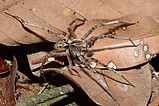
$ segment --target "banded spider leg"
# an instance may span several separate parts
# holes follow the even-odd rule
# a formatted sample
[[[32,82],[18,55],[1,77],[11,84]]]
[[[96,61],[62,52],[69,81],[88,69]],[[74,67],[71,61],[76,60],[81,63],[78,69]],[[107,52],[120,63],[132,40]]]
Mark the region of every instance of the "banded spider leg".
[[[85,23],[86,19],[85,17],[84,20],[77,18],[71,22],[68,26],[67,29],[69,33],[72,37],[76,39],[77,37],[75,33],[74,32],[75,29],[79,26],[83,25]],[[81,21],[82,23],[75,25],[74,28],[71,28],[71,26],[77,21]]]
[[[84,63],[85,67],[92,71],[96,76],[97,78],[100,82],[106,89],[108,93],[117,104],[118,106],[119,104],[115,98],[107,85],[97,73],[95,69],[91,67],[91,66],[89,62],[86,60],[88,59],[86,55],[85,56],[79,55],[79,57],[78,55],[79,59],[82,63],[83,65]],[[90,60],[90,59],[89,58],[89,60]]]
[[[122,23],[130,25],[134,25],[136,23],[130,23],[119,21],[112,21],[110,22],[98,24],[93,27],[85,34],[84,35],[81,39],[82,40],[86,39],[91,33],[99,27],[105,26],[113,24]]]

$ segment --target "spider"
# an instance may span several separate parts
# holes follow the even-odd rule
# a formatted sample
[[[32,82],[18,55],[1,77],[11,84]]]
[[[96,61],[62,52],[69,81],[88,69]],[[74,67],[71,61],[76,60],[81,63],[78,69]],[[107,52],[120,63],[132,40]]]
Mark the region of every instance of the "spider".
[[[125,80],[131,85],[134,87],[134,85],[129,82],[124,76],[113,69],[107,66],[107,65],[92,57],[92,51],[89,50],[94,44],[95,41],[101,39],[105,38],[120,39],[126,39],[130,41],[134,47],[138,46],[134,44],[132,40],[128,37],[124,37],[108,35],[101,35],[92,37],[86,40],[87,37],[95,30],[99,27],[104,26],[110,25],[111,24],[122,23],[130,25],[136,24],[134,23],[130,23],[119,21],[110,21],[112,22],[98,24],[91,28],[82,38],[78,39],[77,38],[76,34],[74,33],[74,29],[71,28],[72,25],[77,21],[83,21],[81,25],[84,24],[85,20],[76,19],[69,24],[67,30],[68,28],[69,35],[73,37],[74,38],[73,40],[67,39],[59,41],[54,45],[55,50],[59,51],[59,53],[51,52],[46,56],[43,62],[40,70],[42,74],[42,69],[44,65],[48,58],[52,57],[56,57],[67,56],[67,57],[69,64],[68,69],[71,70],[73,69],[73,65],[72,56],[74,59],[78,59],[81,63],[82,64],[88,69],[92,71],[96,76],[104,87],[106,88],[110,95],[113,99],[113,100],[117,102],[113,95],[109,89],[107,85],[101,78],[97,73],[94,67],[92,67],[91,62],[96,62],[94,63],[99,64],[104,67],[108,69],[121,77]],[[110,32],[111,33],[113,30],[110,31]],[[123,26],[124,25],[120,26],[123,27]],[[119,105],[118,102],[117,104]]]
[[[54,45],[55,50],[59,52],[57,52],[51,51],[46,57],[45,55],[40,69],[41,76],[43,74],[43,70],[42,70],[48,58],[53,57],[58,57],[67,56],[67,57],[69,64],[68,69],[71,70],[73,69],[73,59],[76,59],[88,69],[94,73],[99,80],[101,84],[105,87],[109,94],[115,102],[119,105],[115,98],[114,97],[106,83],[102,79],[97,73],[94,67],[93,68],[91,62],[95,62],[95,63],[100,65],[104,67],[113,72],[124,79],[125,80],[132,86],[134,87],[134,85],[129,82],[123,75],[119,73],[115,70],[114,69],[109,67],[105,64],[98,60],[92,57],[91,57],[93,53],[92,54],[92,50],[89,50],[94,44],[96,40],[99,40],[105,38],[118,39],[122,39],[129,40],[135,48],[136,47],[139,45],[135,45],[132,40],[128,37],[126,37],[114,36],[115,31],[112,29],[109,30],[110,34],[105,34],[97,36],[94,36],[88,39],[86,39],[91,33],[99,27],[120,23],[129,25],[133,25],[136,23],[131,23],[123,22],[118,20],[105,23],[98,24],[93,27],[85,34],[84,34],[82,38],[78,39],[77,38],[76,33],[75,35],[74,31],[77,27],[78,26],[82,25],[85,23],[86,19],[83,20],[79,19],[74,19],[68,26],[69,38],[68,36],[68,38],[64,36],[58,36],[62,39]],[[28,23],[30,22],[25,21],[19,17],[11,15],[12,14],[6,13],[4,14],[7,14],[18,20],[21,24],[35,27],[43,29],[41,30],[45,30],[49,33],[55,33],[48,29],[34,24]],[[72,26],[76,21],[82,21],[82,23],[78,25],[77,25],[73,28],[71,28]],[[127,28],[123,26],[125,25],[121,25],[121,28],[122,26],[125,31],[126,29]],[[71,40],[69,37],[73,37],[75,39]],[[110,35],[111,34],[113,35]]]

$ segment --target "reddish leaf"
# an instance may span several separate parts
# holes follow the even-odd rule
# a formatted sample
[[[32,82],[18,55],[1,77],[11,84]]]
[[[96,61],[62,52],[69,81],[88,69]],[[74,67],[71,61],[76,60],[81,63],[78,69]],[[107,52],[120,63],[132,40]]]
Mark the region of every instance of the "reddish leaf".
[[[10,67],[9,68],[9,64],[7,64],[7,63],[4,59],[0,58],[0,74],[4,74],[4,73],[8,72]]]
[[[2,74],[1,72],[0,77],[0,101],[1,99],[0,105],[2,106],[4,105],[11,106],[15,105],[15,92],[14,94],[15,90],[15,81],[17,69],[17,62],[15,56],[12,63],[12,66],[7,73],[2,72],[4,73]],[[3,65],[7,66],[6,70],[7,69],[8,69],[9,64],[5,64],[7,63],[2,59],[3,61]],[[1,62],[2,64],[2,61]]]

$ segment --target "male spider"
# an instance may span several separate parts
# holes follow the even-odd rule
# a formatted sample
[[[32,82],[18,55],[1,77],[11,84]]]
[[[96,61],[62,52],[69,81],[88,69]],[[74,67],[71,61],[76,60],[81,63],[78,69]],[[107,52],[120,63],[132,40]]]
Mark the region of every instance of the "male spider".
[[[106,84],[100,77],[96,72],[96,70],[91,65],[90,61],[94,62],[101,65],[101,66],[105,67],[111,71],[118,75],[128,82],[131,86],[133,86],[124,76],[113,69],[109,67],[103,63],[96,59],[92,57],[91,58],[92,53],[93,52],[88,49],[90,48],[94,45],[94,41],[105,38],[122,39],[126,39],[130,41],[134,47],[138,46],[134,44],[132,40],[128,37],[124,37],[108,35],[101,35],[92,37],[86,40],[86,39],[93,31],[99,27],[104,26],[106,26],[112,24],[121,23],[129,25],[132,25],[136,23],[130,23],[119,21],[110,21],[112,22],[98,24],[93,27],[85,34],[84,35],[81,39],[76,39],[76,34],[74,33],[74,29],[77,27],[71,28],[71,27],[77,20],[82,21],[84,22],[82,24],[78,24],[80,25],[84,24],[85,20],[76,19],[70,23],[67,29],[68,29],[69,34],[75,39],[71,40],[70,39],[65,37],[66,36],[61,36],[64,38],[62,38],[63,40],[57,42],[54,47],[55,49],[56,50],[60,52],[56,53],[58,52],[51,52],[47,55],[42,63],[40,70],[41,76],[42,74],[42,70],[45,63],[48,59],[48,58],[52,57],[56,57],[67,56],[67,57],[69,64],[69,70],[73,69],[73,63],[71,59],[71,57],[78,59],[83,65],[94,73],[101,83],[106,89],[114,101],[119,105],[118,103],[111,92]],[[26,25],[32,26],[35,27],[40,28],[43,30],[44,30],[48,31],[49,34],[50,30],[34,24],[28,23],[30,22],[25,21],[19,17],[11,15],[12,14],[5,13],[7,14],[18,20],[21,24]],[[113,34],[114,32],[114,30],[110,30],[110,33]],[[123,27],[123,26],[124,25],[120,26]],[[60,38],[62,37],[60,36],[59,36]],[[125,28],[124,29],[125,31]]]
[[[90,61],[94,62],[101,65],[105,67],[111,71],[118,75],[128,82],[129,84],[133,86],[124,76],[113,69],[109,67],[103,63],[96,59],[92,57],[91,56],[92,52],[88,49],[90,48],[94,45],[94,41],[97,40],[105,38],[123,39],[127,39],[128,40],[136,47],[138,45],[135,45],[129,37],[124,37],[108,35],[101,35],[92,37],[86,40],[86,39],[93,31],[99,27],[109,25],[111,24],[122,23],[130,25],[136,24],[134,23],[128,23],[120,21],[110,21],[112,22],[98,24],[93,27],[80,39],[76,39],[76,35],[71,27],[73,23],[77,21],[77,20],[81,21],[83,20],[77,19],[76,19],[70,23],[68,27],[68,31],[71,37],[72,36],[74,39],[72,41],[68,38],[67,40],[58,41],[54,46],[55,50],[60,51],[59,53],[56,53],[50,52],[44,60],[41,67],[41,72],[42,74],[42,69],[45,63],[49,57],[58,57],[66,55],[69,63],[69,67],[68,65],[69,70],[73,69],[73,63],[71,59],[71,57],[78,59],[81,63],[82,64],[87,68],[93,72],[97,77],[103,86],[106,88],[110,95],[113,99],[113,100],[117,102],[113,95],[106,84],[100,77],[96,72],[96,71],[91,65]],[[82,24],[84,24],[85,20],[84,19]],[[60,52],[62,51],[64,51],[64,52]],[[119,105],[118,102],[117,104]]]

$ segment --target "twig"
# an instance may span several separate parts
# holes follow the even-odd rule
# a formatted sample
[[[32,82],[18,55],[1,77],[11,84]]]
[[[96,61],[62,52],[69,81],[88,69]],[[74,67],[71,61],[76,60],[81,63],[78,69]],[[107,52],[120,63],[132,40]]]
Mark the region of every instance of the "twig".
[[[40,94],[40,95],[35,96],[28,98],[24,100],[19,103],[18,102],[16,106],[30,106],[38,104],[43,103],[53,98],[55,98],[69,93],[73,93],[74,91],[74,90],[71,85],[68,84],[66,85],[52,89]]]
[[[52,79],[58,74],[56,72],[51,78],[40,91],[37,95],[40,95],[45,89],[49,84]]]

